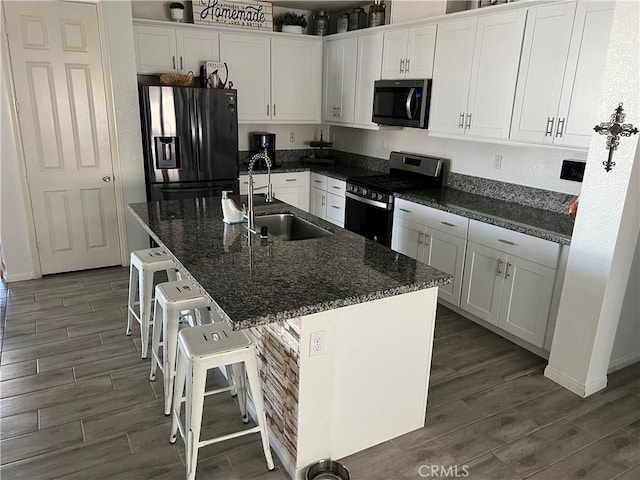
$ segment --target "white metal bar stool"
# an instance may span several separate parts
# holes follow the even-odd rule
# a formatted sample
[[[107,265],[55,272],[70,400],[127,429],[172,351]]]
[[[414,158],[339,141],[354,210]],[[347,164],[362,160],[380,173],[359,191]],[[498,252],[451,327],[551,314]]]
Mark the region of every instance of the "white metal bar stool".
[[[147,249],[139,250],[131,252],[130,263],[127,325],[126,334],[131,335],[132,322],[134,318],[140,324],[142,348],[142,358],[147,358],[151,318],[151,309],[153,298],[153,284],[155,272],[166,270],[169,279],[175,280],[176,274],[175,264],[161,247]],[[136,295],[140,297],[136,303]]]
[[[209,302],[197,292],[191,282],[184,280],[178,281],[161,283],[155,286],[155,300],[152,343],[150,381],[155,380],[156,372],[159,366],[163,376],[165,406],[164,415],[170,415],[176,364],[179,323],[181,318],[187,319],[188,325],[193,326],[203,323],[211,323],[210,311],[202,312],[206,317],[200,321],[195,314],[191,315],[181,315],[186,311],[209,308]],[[161,360],[160,356],[160,346],[164,347]]]
[[[170,443],[176,442],[178,430],[185,443],[186,457],[187,480],[194,480],[196,474],[198,451],[202,447],[248,434],[260,432],[268,469],[273,471],[274,465],[267,435],[263,396],[258,371],[256,347],[242,331],[233,331],[221,322],[182,330],[178,336],[178,355],[173,402],[173,416]],[[205,396],[229,391],[234,387],[228,387],[205,392],[205,384],[208,370],[221,366],[232,365],[238,391],[238,400],[243,421],[248,422],[246,400],[247,396],[245,375],[241,371],[241,364],[244,364],[257,416],[257,426],[219,437],[201,441],[200,437],[204,400]],[[180,422],[181,402],[186,402],[184,424]]]

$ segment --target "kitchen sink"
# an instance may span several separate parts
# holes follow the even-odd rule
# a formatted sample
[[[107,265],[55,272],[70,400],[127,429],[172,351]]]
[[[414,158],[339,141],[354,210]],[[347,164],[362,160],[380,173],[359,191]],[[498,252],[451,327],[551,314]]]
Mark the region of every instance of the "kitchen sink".
[[[275,238],[286,241],[292,241],[312,239],[332,236],[333,233],[293,214],[288,213],[286,214],[273,214],[258,216],[255,217],[255,224],[257,229],[261,227],[267,227],[267,234]]]

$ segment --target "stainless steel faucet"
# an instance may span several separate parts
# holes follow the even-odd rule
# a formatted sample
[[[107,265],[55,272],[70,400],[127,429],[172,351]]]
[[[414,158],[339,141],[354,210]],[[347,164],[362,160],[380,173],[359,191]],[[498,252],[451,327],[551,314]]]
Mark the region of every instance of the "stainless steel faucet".
[[[264,160],[267,166],[268,179],[267,180],[267,192],[265,202],[272,202],[273,200],[272,186],[270,178],[271,160],[267,154],[262,152],[260,152],[253,155],[249,161],[248,170],[249,179],[248,194],[248,209],[246,215],[248,222],[247,228],[250,232],[255,233],[254,208],[253,195],[254,191],[253,174],[253,167],[256,160],[260,159]],[[266,187],[260,187],[254,190],[262,189]]]

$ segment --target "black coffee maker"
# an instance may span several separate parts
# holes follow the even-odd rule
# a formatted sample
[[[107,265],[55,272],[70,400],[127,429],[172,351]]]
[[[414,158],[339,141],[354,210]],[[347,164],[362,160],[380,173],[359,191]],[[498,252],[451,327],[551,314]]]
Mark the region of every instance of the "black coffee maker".
[[[249,139],[250,157],[257,153],[264,153],[269,157],[272,163],[271,168],[276,167],[276,134],[265,132],[249,132]],[[254,165],[254,169],[266,169],[267,167],[266,162],[262,159],[257,159]]]

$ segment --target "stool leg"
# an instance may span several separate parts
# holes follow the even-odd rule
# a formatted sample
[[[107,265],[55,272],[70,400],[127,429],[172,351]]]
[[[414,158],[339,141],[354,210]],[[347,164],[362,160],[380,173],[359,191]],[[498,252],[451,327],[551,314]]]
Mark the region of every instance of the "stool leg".
[[[163,349],[164,377],[165,415],[171,415],[172,398],[175,382],[177,355],[177,349],[178,327],[180,312],[173,306],[168,304],[162,318],[163,328]]]
[[[154,381],[155,379],[157,367],[160,361],[159,353],[160,339],[161,333],[163,336],[163,361],[166,356],[166,343],[164,343],[164,330],[160,312],[164,310],[163,309],[158,299],[159,295],[156,289],[156,297],[154,305],[154,320],[153,324],[152,347],[151,364],[150,381]],[[166,378],[166,370],[162,372]]]
[[[186,389],[187,393],[186,398],[185,431],[187,431],[187,456],[189,460],[187,472],[187,480],[195,480],[201,428],[207,370],[200,365],[187,360],[186,385]]]
[[[176,281],[180,279],[180,276],[178,270],[174,268],[172,268],[166,270],[167,277],[169,282]]]
[[[270,448],[266,424],[266,416],[264,408],[264,403],[260,380],[259,376],[255,351],[255,346],[253,346],[253,353],[245,362],[246,370],[253,399],[256,410],[264,452],[269,471],[274,469],[274,464]]]
[[[141,326],[142,358],[146,360],[149,341],[149,333],[151,322],[151,302],[153,295],[153,272],[143,271],[143,274],[139,276],[140,280],[140,316]]]
[[[176,374],[174,386],[172,407],[173,407],[172,425],[170,439],[169,438],[170,443],[175,443],[177,437],[179,417],[180,417],[181,401],[184,393],[186,374],[186,360],[182,351],[179,348],[176,370]]]
[[[131,335],[132,319],[132,311],[135,307],[135,299],[136,293],[138,286],[138,280],[135,276],[135,272],[137,272],[137,268],[134,266],[133,262],[130,263],[129,282],[128,304],[127,321],[127,325],[126,334],[127,336]]]
[[[233,372],[233,378],[236,388],[238,402],[243,422],[247,424],[249,420],[247,412],[246,378],[244,366],[243,362],[232,364],[230,369],[228,365],[225,367],[227,371],[232,370]]]

